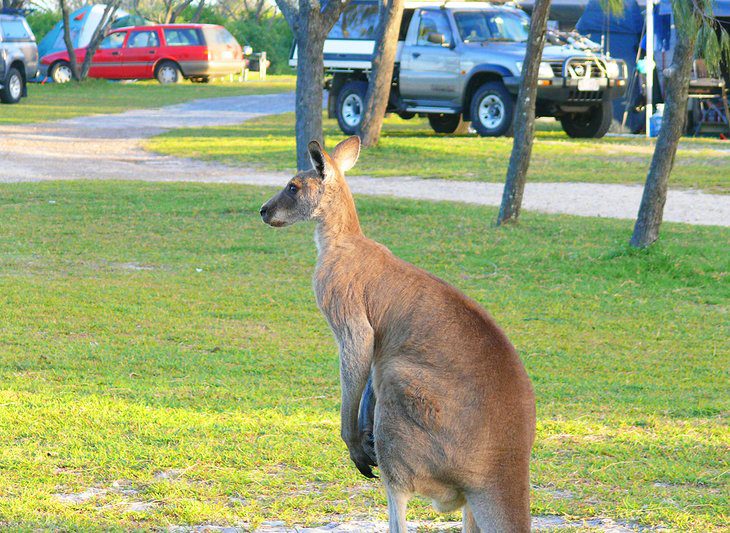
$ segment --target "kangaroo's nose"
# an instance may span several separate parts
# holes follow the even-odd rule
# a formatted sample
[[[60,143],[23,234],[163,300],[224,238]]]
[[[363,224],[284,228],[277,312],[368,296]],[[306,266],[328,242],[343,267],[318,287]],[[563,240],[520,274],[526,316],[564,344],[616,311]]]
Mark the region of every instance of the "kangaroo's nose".
[[[261,207],[260,212],[260,214],[263,218],[266,215],[267,211],[267,207],[265,205]]]

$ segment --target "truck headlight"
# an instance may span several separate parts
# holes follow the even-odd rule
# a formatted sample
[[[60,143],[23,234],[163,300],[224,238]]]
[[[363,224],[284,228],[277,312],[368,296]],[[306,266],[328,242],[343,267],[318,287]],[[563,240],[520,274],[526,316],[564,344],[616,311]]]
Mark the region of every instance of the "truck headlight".
[[[553,71],[551,65],[545,62],[541,62],[539,66],[538,74],[538,78],[543,79],[549,79],[554,77]],[[516,62],[516,66],[519,72],[522,73],[523,62]]]
[[[606,72],[608,77],[612,79],[619,78],[621,77],[621,69],[619,65],[616,61],[606,61]]]

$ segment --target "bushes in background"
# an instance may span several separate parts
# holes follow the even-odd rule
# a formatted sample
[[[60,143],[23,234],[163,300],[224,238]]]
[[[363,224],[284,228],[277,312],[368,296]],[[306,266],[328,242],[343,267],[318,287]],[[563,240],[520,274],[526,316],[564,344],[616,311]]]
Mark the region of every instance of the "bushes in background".
[[[37,42],[40,42],[43,38],[54,26],[61,18],[61,14],[51,11],[41,11],[37,10],[27,15],[26,19],[32,30],[36,38]]]

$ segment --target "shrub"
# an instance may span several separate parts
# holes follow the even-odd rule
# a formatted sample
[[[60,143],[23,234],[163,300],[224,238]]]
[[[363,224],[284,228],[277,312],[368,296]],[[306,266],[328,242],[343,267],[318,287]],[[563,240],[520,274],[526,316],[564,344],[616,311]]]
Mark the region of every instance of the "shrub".
[[[32,30],[39,43],[61,18],[61,14],[51,11],[47,11],[34,11],[27,16],[26,19]]]

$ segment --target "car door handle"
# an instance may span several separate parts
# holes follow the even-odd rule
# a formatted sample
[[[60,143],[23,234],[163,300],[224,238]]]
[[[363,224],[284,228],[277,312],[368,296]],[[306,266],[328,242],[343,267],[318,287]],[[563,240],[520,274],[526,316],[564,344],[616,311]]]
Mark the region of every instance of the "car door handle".
[[[149,50],[148,53],[151,54],[155,54],[155,50]]]
[[[118,52],[111,52],[112,57],[113,56],[117,56],[121,54]]]
[[[412,54],[413,58],[417,58],[421,56],[421,53],[417,52],[413,52]]]

